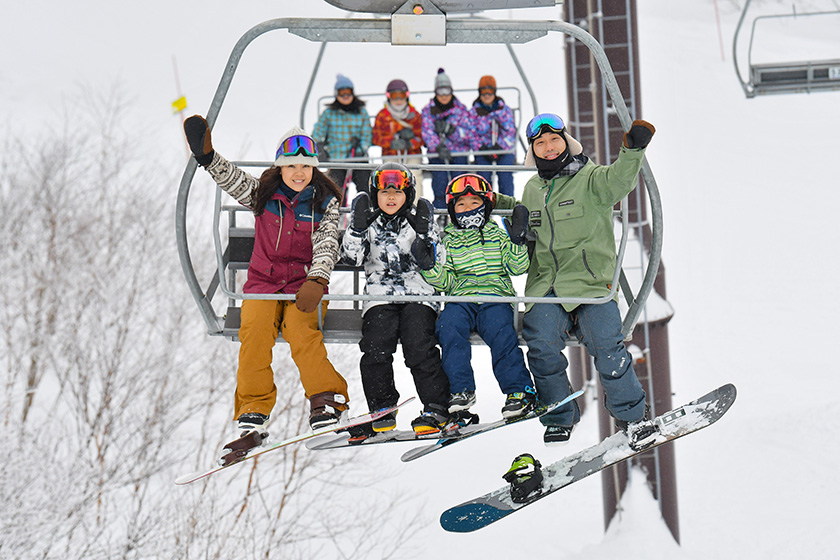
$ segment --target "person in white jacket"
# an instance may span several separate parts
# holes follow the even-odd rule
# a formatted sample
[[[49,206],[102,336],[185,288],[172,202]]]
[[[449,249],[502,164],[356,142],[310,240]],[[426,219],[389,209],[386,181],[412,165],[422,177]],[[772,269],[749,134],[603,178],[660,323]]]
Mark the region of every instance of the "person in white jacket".
[[[415,178],[406,167],[397,163],[385,163],[373,172],[370,183],[370,194],[361,193],[353,200],[351,224],[344,234],[342,252],[343,258],[356,266],[364,265],[366,278],[365,295],[435,295],[435,290],[422,277],[420,269],[429,263],[419,263],[412,254],[411,247],[423,236],[423,242],[435,244],[443,251],[434,223],[431,203],[421,197],[414,208]],[[401,342],[405,363],[412,373],[417,393],[424,406],[422,414],[412,421],[412,427],[417,434],[432,434],[440,431],[449,419],[448,409],[449,389],[448,379],[443,369],[435,335],[435,325],[439,309],[438,302],[392,302],[384,301],[364,301],[360,368],[363,387],[370,410],[374,411],[395,405],[400,397],[394,383],[393,358],[397,342]],[[368,425],[350,432],[353,439],[361,440],[375,432],[389,431],[397,426],[394,412]]]

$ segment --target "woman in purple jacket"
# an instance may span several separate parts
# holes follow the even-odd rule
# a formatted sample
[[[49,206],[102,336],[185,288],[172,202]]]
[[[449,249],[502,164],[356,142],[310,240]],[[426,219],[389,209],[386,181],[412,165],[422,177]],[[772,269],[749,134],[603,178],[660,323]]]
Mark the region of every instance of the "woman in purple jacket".
[[[288,343],[311,407],[310,424],[313,429],[335,423],[348,407],[347,383],[329,362],[315,311],[320,303],[326,313],[327,302],[321,302],[339,254],[338,209],[342,194],[338,186],[317,169],[318,161],[316,143],[302,130],[295,127],[285,134],[278,145],[275,163],[257,179],[213,151],[209,127],[203,118],[197,115],[186,120],[184,127],[190,148],[199,164],[206,168],[217,185],[255,213],[255,244],[243,290],[249,294],[295,294],[295,300],[243,299],[239,335],[241,341],[234,414],[242,436],[225,450],[241,451],[241,440],[254,447],[267,437],[267,424],[276,400],[276,388],[271,367],[273,347],[279,332]]]

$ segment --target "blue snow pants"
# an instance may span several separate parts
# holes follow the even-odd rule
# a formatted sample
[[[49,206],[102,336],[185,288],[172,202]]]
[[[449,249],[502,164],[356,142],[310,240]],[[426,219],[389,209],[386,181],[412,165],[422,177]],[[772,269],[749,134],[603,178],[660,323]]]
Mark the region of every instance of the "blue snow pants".
[[[611,415],[620,420],[630,422],[643,418],[646,395],[633,369],[632,358],[625,346],[621,332],[621,318],[615,300],[602,304],[582,304],[569,313],[560,304],[535,304],[523,317],[523,336],[528,346],[528,362],[534,381],[540,403],[545,404],[559,401],[571,394],[571,387],[566,373],[568,362],[563,351],[570,336],[574,333],[593,358],[605,395],[605,406]],[[575,401],[539,418],[545,426],[570,426],[580,421],[580,411]]]
[[[436,326],[436,336],[441,347],[443,368],[449,379],[451,392],[474,391],[476,386],[473,369],[471,365],[471,347],[469,339],[471,332],[476,331],[490,348],[493,372],[503,393],[507,394],[524,391],[525,387],[532,386],[531,377],[525,365],[524,358],[513,323],[513,309],[509,303],[457,303],[451,302],[446,304],[438,319]]]

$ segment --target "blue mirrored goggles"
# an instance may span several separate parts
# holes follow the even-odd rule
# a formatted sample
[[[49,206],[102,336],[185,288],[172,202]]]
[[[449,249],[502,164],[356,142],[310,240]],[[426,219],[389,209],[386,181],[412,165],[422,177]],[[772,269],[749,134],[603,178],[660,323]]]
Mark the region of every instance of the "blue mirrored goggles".
[[[281,143],[276,152],[275,159],[281,156],[293,156],[301,154],[311,157],[317,157],[318,153],[317,146],[314,140],[308,136],[302,135],[295,135],[286,139]]]
[[[557,115],[549,113],[544,113],[538,115],[531,119],[527,125],[525,130],[527,139],[532,140],[547,130],[559,133],[565,128],[565,122]]]

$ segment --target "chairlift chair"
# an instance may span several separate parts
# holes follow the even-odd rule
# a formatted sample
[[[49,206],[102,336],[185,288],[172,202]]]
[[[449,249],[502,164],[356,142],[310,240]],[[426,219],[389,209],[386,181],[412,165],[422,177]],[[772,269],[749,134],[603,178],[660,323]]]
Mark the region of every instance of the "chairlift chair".
[[[747,0],[742,11],[733,39],[733,59],[737,76],[747,98],[753,98],[757,96],[775,94],[808,93],[820,91],[840,91],[840,50],[837,58],[821,60],[811,60],[788,62],[753,63],[753,48],[758,23],[763,21],[806,17],[815,18],[830,16],[840,17],[840,10],[834,11],[766,15],[755,17],[752,22],[747,54],[748,75],[746,81],[742,76],[738,61],[738,40],[741,28],[745,20],[751,1]]]
[[[598,66],[615,110],[624,128],[628,130],[632,121],[603,48],[591,35],[579,27],[562,21],[522,21],[448,18],[442,8],[448,8],[454,12],[554,4],[540,0],[416,0],[403,3],[386,0],[326,0],[331,4],[348,10],[390,14],[390,18],[350,19],[278,18],[261,23],[246,32],[234,46],[221,80],[206,116],[207,123],[212,130],[243,53],[249,44],[264,33],[282,29],[314,42],[363,42],[413,44],[463,43],[476,44],[505,44],[516,62],[510,45],[524,43],[558,32],[580,41],[589,48]],[[221,336],[234,340],[238,339],[239,309],[234,302],[245,299],[293,299],[294,295],[276,294],[246,294],[236,291],[236,272],[247,268],[253,246],[253,229],[237,227],[236,214],[247,209],[222,204],[221,190],[217,188],[214,209],[214,239],[217,269],[207,288],[203,289],[196,276],[187,241],[186,207],[190,189],[198,163],[190,157],[181,180],[176,203],[176,238],[182,270],[210,335]],[[659,268],[662,242],[662,214],[658,188],[646,159],[641,170],[651,209],[651,245],[643,276],[635,292],[621,269],[629,232],[626,204],[622,203],[621,218],[622,230],[611,294],[600,298],[538,298],[521,296],[506,298],[493,297],[492,301],[513,303],[516,326],[521,327],[521,304],[542,302],[561,303],[603,303],[614,298],[620,287],[627,304],[622,330],[626,337],[632,332],[653,286]],[[358,277],[362,270],[338,265],[336,272],[348,271],[354,274],[354,294],[329,293],[324,299],[354,302],[354,309],[331,309],[325,318],[319,315],[319,323],[327,343],[357,343],[361,335],[361,314],[357,302],[372,299],[398,302],[415,301],[483,301],[478,297],[450,296],[368,296],[360,294]],[[229,298],[227,310],[221,317],[214,309],[213,300],[219,291]],[[408,167],[427,170],[433,169],[474,170],[482,166],[430,166],[426,164]],[[223,248],[220,230],[222,214],[227,216],[228,244]],[[273,162],[235,162],[242,166],[269,167]],[[506,166],[509,171],[535,171],[522,165]],[[338,163],[342,167],[360,166],[370,168],[371,164]],[[535,111],[536,101],[531,91]],[[475,336],[474,343],[482,342]],[[523,81],[529,89],[526,77]]]

